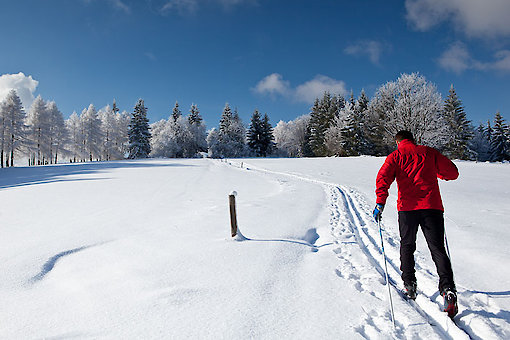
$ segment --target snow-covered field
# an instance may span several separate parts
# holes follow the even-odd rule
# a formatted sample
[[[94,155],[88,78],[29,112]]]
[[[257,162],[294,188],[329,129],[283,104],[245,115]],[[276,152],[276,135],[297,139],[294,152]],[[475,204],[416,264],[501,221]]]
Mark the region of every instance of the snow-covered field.
[[[510,339],[510,268],[508,264],[510,235],[510,165],[457,162],[461,174],[459,180],[440,184],[446,211],[446,228],[459,294],[459,314],[453,323],[440,311],[441,299],[437,293],[437,276],[421,233],[417,253],[419,296],[415,303],[408,303],[397,293],[400,287],[395,183],[383,216],[384,236],[397,328],[392,330],[378,229],[372,218],[375,176],[384,158],[361,157],[357,158],[208,160],[147,160],[0,169],[0,339],[110,338],[114,339],[171,338],[241,339],[308,338],[326,339],[385,338]],[[237,190],[237,211],[240,228],[246,239],[242,241],[231,240],[228,210],[228,193]]]

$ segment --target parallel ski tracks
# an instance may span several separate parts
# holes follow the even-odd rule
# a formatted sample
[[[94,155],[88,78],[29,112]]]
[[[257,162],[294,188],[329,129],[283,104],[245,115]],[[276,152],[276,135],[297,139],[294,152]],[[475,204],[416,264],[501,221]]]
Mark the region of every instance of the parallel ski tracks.
[[[385,279],[383,258],[380,248],[377,225],[373,222],[369,207],[361,194],[352,189],[341,186],[337,184],[309,178],[295,174],[269,170],[257,167],[244,163],[244,169],[269,174],[288,177],[317,184],[323,186],[329,197],[331,214],[330,221],[333,235],[342,243],[349,239],[355,239],[350,243],[356,243],[364,255],[380,275],[379,279],[384,285]],[[454,323],[445,313],[441,312],[442,304],[442,298],[430,289],[426,292],[419,290],[419,295],[416,300],[409,303],[424,317],[440,337],[454,339],[482,339],[489,335],[493,338],[499,338],[496,328],[488,319],[476,323],[482,327],[480,334],[473,325],[467,325],[461,321]],[[403,299],[401,289],[396,282],[400,282],[400,271],[397,264],[398,260],[398,244],[390,233],[385,233],[384,241],[387,254],[389,280],[392,288],[393,297]],[[427,287],[436,286],[432,276],[426,273],[419,277],[420,283]],[[360,271],[355,269],[357,263],[348,263],[356,273],[348,274],[348,278],[360,279]],[[397,330],[395,335],[399,337],[404,335],[402,325],[397,322]],[[341,250],[337,248],[336,253],[342,261],[350,261],[347,257],[340,254]],[[238,163],[226,161],[228,165],[239,167]],[[469,308],[459,303],[460,310]],[[363,283],[357,283],[361,292]],[[373,323],[372,319],[367,322]],[[360,333],[365,333],[360,329]]]

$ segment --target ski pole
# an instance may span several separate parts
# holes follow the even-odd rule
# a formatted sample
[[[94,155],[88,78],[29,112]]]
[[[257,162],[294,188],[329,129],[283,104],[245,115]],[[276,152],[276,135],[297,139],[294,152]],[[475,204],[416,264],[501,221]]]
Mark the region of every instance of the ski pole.
[[[391,317],[392,319],[393,327],[395,330],[395,322],[393,306],[391,293],[391,289],[390,287],[388,274],[386,257],[384,247],[383,237],[381,225],[381,218],[379,215],[378,220],[378,225],[380,233],[381,241],[381,246],[383,254],[385,270],[386,285],[388,286],[388,292],[390,304]]]
[[[451,257],[448,244],[446,232],[446,226],[444,229],[444,236],[446,248],[447,254],[450,261],[450,264],[452,268],[452,275],[454,279],[453,269],[453,266]]]
[[[451,262],[451,256],[449,251],[448,240],[447,242],[446,228],[444,228],[444,235],[446,248],[447,254]]]

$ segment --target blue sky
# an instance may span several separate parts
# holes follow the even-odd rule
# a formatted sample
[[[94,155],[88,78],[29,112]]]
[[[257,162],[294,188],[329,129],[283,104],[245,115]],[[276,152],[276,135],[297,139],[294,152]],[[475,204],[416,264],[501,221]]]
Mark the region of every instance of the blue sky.
[[[19,0],[0,2],[0,34],[2,45],[0,57],[0,96],[8,86],[18,86],[27,102],[37,95],[55,101],[66,117],[74,111],[80,112],[92,102],[99,109],[115,99],[121,110],[131,111],[138,97],[145,100],[151,122],[168,117],[176,100],[186,114],[192,102],[197,104],[209,128],[217,125],[225,102],[237,108],[246,124],[255,108],[268,113],[274,125],[280,120],[290,120],[308,112],[313,98],[325,89],[344,93],[347,98],[351,90],[357,95],[363,88],[371,98],[376,89],[385,82],[395,80],[402,73],[419,72],[436,85],[443,96],[447,95],[449,87],[453,83],[470,119],[477,123],[492,118],[497,110],[510,119],[510,0],[469,1],[405,0],[399,1],[265,0]]]

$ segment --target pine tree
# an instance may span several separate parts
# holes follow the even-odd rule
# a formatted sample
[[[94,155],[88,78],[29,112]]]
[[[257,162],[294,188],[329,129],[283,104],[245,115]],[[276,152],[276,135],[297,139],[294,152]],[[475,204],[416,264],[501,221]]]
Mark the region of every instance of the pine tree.
[[[207,150],[206,134],[205,127],[203,123],[203,119],[200,114],[197,104],[192,104],[190,109],[190,113],[187,118],[186,128],[185,128],[187,132],[183,148],[185,157],[195,157],[199,152],[203,152]]]
[[[490,146],[490,160],[494,162],[506,160],[510,160],[510,146],[508,140],[508,130],[509,128],[505,121],[499,112],[496,112],[494,120],[494,124],[492,128],[492,132]]]
[[[150,141],[151,137],[150,129],[147,117],[147,109],[144,105],[144,101],[140,98],[134,108],[128,129],[129,145],[128,151],[129,151],[128,159],[145,158],[149,157],[151,149]]]
[[[246,131],[236,109],[233,114],[228,102],[226,103],[220,121],[218,130],[211,131],[207,139],[209,149],[209,153],[213,158],[236,157],[242,157],[247,154],[246,137]]]
[[[115,116],[119,111],[120,111],[118,107],[117,106],[115,98],[113,101],[112,107],[112,111]]]
[[[262,143],[263,141],[261,152],[262,152],[262,156],[265,157],[268,155],[272,154],[275,147],[274,139],[273,127],[271,126],[269,117],[266,112],[262,120]]]
[[[201,123],[202,121],[202,117],[200,116],[200,112],[196,104],[192,104],[190,109],[190,113],[188,117],[188,121],[190,125],[197,125]]]
[[[368,109],[369,99],[364,90],[363,88],[358,99],[356,102],[354,110],[358,113],[362,113],[366,111]]]
[[[261,156],[262,141],[261,140],[262,130],[262,126],[261,117],[259,111],[256,109],[252,115],[250,125],[247,131],[247,145],[256,156]]]
[[[254,154],[258,157],[265,157],[272,152],[274,145],[274,137],[272,132],[272,128],[269,122],[269,118],[266,113],[262,119],[258,110],[255,110],[252,116],[251,121],[249,128],[247,132],[247,142],[248,146]]]
[[[344,113],[343,122],[344,126],[341,130],[341,144],[343,151],[344,149],[345,156],[356,156],[360,155],[362,147],[362,134],[360,118],[360,114],[355,110],[357,105],[354,105],[354,110],[349,109],[345,109]]]
[[[177,101],[176,100],[175,105],[172,111],[172,117],[174,122],[178,122],[177,121],[181,116],[182,115],[180,109],[179,110],[179,105]]]
[[[490,145],[487,135],[486,127],[482,123],[475,129],[473,137],[470,142],[470,149],[474,151],[475,155],[475,160],[482,162],[488,161],[490,157],[489,153]]]
[[[309,141],[311,150],[315,156],[326,156],[328,152],[325,142],[325,134],[327,130],[332,124],[335,118],[338,114],[338,102],[335,96],[333,98],[329,92],[325,92],[322,100],[316,99],[310,113],[310,137]]]
[[[445,152],[450,158],[467,160],[471,158],[472,152],[469,148],[469,143],[473,136],[473,129],[469,120],[467,120],[465,112],[461,102],[457,95],[453,85],[451,85],[448,96],[445,100],[443,110],[443,114],[449,126],[450,135],[450,139],[445,148]]]

